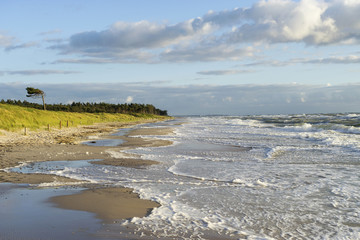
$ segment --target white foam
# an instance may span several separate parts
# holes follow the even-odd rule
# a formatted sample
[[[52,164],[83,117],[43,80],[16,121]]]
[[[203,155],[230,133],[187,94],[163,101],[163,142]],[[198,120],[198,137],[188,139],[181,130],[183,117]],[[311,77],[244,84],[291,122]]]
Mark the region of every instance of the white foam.
[[[85,183],[89,183],[85,181],[68,182],[64,182],[55,180],[55,181],[47,183],[42,183],[37,185],[37,187],[43,188],[47,187],[51,187],[68,186],[72,186],[81,185]]]
[[[242,184],[245,182],[241,179],[233,179],[231,182],[233,183]]]
[[[309,123],[304,123],[299,126],[285,126],[284,129],[288,131],[302,132],[313,131],[317,131],[317,129],[313,127],[313,125]]]
[[[117,151],[109,150],[104,151],[109,154],[113,158],[119,159],[128,158],[137,158],[140,157],[133,154],[127,153],[123,151]]]
[[[285,148],[283,147],[277,146],[273,148],[270,148],[266,154],[266,158],[271,159],[275,158],[279,155],[285,151]]]
[[[95,135],[93,136],[89,136],[87,137],[89,141],[90,140],[95,140],[100,139],[100,137]]]
[[[339,130],[337,125],[325,129],[316,124],[307,123],[299,126],[284,126],[285,122],[278,124],[263,124],[258,115],[255,119],[245,120],[241,118],[227,117],[187,118],[188,123],[177,127],[176,134],[170,138],[178,144],[159,148],[143,148],[122,152],[110,151],[113,157],[126,158],[132,153],[141,154],[143,159],[157,160],[162,163],[145,169],[139,169],[94,165],[78,168],[71,165],[61,169],[52,169],[56,174],[95,182],[119,185],[133,188],[141,197],[159,202],[161,207],[154,209],[150,215],[144,218],[133,218],[123,224],[136,224],[135,230],[140,233],[153,232],[154,238],[205,239],[204,235],[207,231],[236,239],[244,235],[249,239],[309,238],[314,239],[344,239],[357,236],[360,213],[359,203],[360,199],[358,169],[359,153],[353,150],[358,148],[359,136],[350,126],[347,133]],[[229,145],[252,147],[251,151],[230,150]],[[287,116],[273,116],[275,122]],[[318,116],[310,116],[312,122],[317,122]],[[300,115],[295,118],[305,117]]]
[[[3,171],[8,173],[13,171],[15,169],[20,169],[24,167],[26,167],[30,164],[32,163],[30,161],[26,161],[24,162],[19,162],[19,165],[17,165],[14,167],[9,167],[2,169],[0,169],[0,170],[4,170]]]

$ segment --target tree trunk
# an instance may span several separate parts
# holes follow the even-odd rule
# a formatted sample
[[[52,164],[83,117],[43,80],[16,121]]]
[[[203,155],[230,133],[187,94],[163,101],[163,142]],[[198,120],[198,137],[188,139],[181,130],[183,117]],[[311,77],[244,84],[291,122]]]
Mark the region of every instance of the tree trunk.
[[[46,110],[45,99],[43,94],[41,95],[42,97],[43,105],[43,109]]]

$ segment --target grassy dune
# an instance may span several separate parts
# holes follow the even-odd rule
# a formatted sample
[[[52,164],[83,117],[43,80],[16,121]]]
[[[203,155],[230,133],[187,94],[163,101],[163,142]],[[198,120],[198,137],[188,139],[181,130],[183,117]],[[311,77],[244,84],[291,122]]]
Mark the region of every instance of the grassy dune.
[[[68,120],[70,126],[85,125],[104,122],[133,122],[148,119],[165,119],[168,117],[146,114],[119,114],[97,113],[82,113],[64,112],[46,111],[5,104],[0,104],[0,129],[11,131],[16,131],[24,128],[25,127],[34,130],[45,130],[50,123],[50,127],[59,127],[61,121],[63,126],[66,126]]]

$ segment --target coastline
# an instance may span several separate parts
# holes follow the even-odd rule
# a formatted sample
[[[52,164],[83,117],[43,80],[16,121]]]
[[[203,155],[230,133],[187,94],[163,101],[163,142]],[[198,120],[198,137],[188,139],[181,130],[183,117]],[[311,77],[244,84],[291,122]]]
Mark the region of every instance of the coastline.
[[[124,154],[118,155],[120,158],[111,153],[139,147],[154,147],[170,145],[173,142],[156,139],[151,139],[135,137],[135,135],[158,135],[169,134],[173,131],[170,129],[163,129],[151,128],[142,133],[138,129],[136,134],[130,133],[123,136],[112,136],[111,134],[122,128],[130,128],[140,124],[156,122],[157,121],[143,121],[132,123],[104,123],[86,126],[67,128],[50,132],[46,131],[32,132],[26,136],[16,133],[6,132],[6,135],[0,135],[0,183],[6,182],[13,183],[38,184],[54,181],[55,176],[46,174],[22,174],[4,171],[8,168],[16,167],[22,163],[29,162],[62,161],[103,159],[95,164],[99,164],[132,167],[148,166],[150,162],[131,156],[131,158],[124,158]],[[125,142],[119,146],[92,146],[81,144],[83,142],[100,138],[112,138],[121,139]],[[67,182],[71,179],[56,177],[58,181],[61,180]]]
[[[98,124],[47,132],[35,132],[25,136],[10,133],[6,135],[0,135],[0,186],[0,197],[9,194],[9,185],[3,183],[10,183],[30,189],[43,183],[58,183],[57,187],[63,184],[76,190],[71,194],[51,197],[49,201],[55,207],[72,210],[86,211],[93,214],[104,223],[109,223],[113,221],[135,217],[143,217],[150,213],[153,208],[159,207],[158,203],[148,200],[140,199],[138,194],[134,193],[132,189],[121,187],[114,187],[87,183],[74,179],[45,174],[26,174],[6,171],[6,169],[18,166],[22,163],[27,162],[68,161],[102,159],[90,163],[136,168],[140,168],[158,163],[154,161],[142,160],[141,156],[121,152],[121,151],[138,147],[156,147],[170,145],[171,141],[147,138],[146,135],[164,135],[171,134],[173,130],[169,128],[143,128],[131,129],[136,125],[158,121],[144,121],[128,124],[118,123]],[[104,138],[109,139],[122,139],[123,144],[111,147],[105,146],[91,146],[80,143],[87,141],[95,142]],[[129,132],[121,136],[110,135],[122,128],[130,129]]]

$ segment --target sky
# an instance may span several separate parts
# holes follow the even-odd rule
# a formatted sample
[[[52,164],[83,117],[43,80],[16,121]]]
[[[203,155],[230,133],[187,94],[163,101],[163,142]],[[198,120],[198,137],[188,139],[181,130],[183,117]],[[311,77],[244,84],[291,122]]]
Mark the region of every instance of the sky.
[[[37,102],[42,100],[27,99],[25,88],[29,86],[42,89],[46,94],[46,101],[50,103],[93,102],[124,103],[150,103],[172,115],[193,115],[224,114],[229,115],[326,113],[343,112],[360,112],[360,0],[170,0],[65,0],[59,1],[37,0],[0,0],[0,99],[17,99]]]

